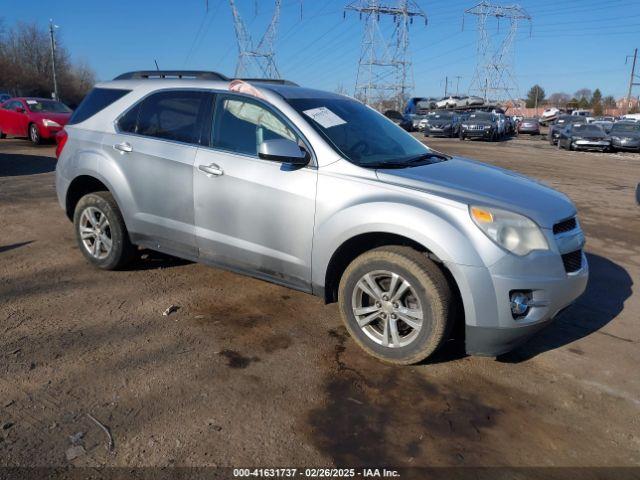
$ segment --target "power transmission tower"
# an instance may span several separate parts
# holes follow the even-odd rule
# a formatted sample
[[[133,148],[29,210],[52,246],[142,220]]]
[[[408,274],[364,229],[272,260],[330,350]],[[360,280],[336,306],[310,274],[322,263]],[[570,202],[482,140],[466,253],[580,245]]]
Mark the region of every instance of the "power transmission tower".
[[[281,78],[275,60],[275,47],[274,47],[280,16],[280,11],[282,0],[275,0],[273,14],[270,22],[264,34],[256,47],[241,17],[237,8],[234,0],[229,0],[230,5],[234,20],[235,31],[238,44],[238,59],[235,74],[236,77],[260,77],[276,79]]]
[[[401,0],[385,4],[379,0],[354,0],[345,7],[345,16],[347,10],[358,12],[362,20],[364,16],[365,23],[355,88],[355,96],[368,105],[390,98],[396,101],[399,110],[408,94],[413,88],[413,81],[412,66],[409,54],[409,28],[415,17],[422,17],[427,25],[427,15],[414,0]],[[391,16],[394,24],[394,29],[390,38],[385,39],[380,28],[380,16]]]
[[[469,88],[469,93],[477,94],[485,99],[503,103],[510,101],[514,104],[519,95],[518,83],[514,74],[515,53],[514,44],[520,21],[528,21],[531,29],[532,17],[519,5],[502,6],[483,1],[477,5],[466,10],[464,14],[477,16],[478,43],[477,48],[477,63],[475,72]],[[497,26],[496,40],[492,39],[488,30],[490,18],[494,19]],[[500,22],[504,18],[508,23],[506,31],[500,38]]]

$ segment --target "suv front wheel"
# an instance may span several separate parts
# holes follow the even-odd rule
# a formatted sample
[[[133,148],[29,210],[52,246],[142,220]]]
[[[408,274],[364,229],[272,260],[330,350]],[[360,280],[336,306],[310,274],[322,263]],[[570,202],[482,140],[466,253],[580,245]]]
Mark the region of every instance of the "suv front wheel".
[[[339,287],[339,307],[347,329],[354,340],[368,353],[388,363],[407,365],[419,362],[430,356],[447,340],[453,321],[451,313],[453,299],[451,290],[446,278],[437,266],[423,254],[408,247],[391,246],[377,248],[359,256],[348,266],[341,279]]]
[[[102,191],[89,194],[82,197],[75,208],[74,217],[74,223],[77,242],[84,256],[94,265],[101,269],[112,270],[124,267],[133,257],[135,250],[129,239],[128,233],[121,214],[116,202],[111,193]]]

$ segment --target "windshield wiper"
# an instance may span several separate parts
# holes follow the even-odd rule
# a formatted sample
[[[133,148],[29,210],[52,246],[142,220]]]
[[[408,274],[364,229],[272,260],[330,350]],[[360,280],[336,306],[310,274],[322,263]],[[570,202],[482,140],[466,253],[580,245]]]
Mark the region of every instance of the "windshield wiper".
[[[380,162],[362,163],[359,165],[366,168],[382,169],[407,168],[421,165],[427,160],[436,158],[442,160],[447,160],[451,159],[447,155],[433,152],[429,152],[400,161],[397,160]]]
[[[442,160],[447,160],[451,158],[441,153],[428,152],[409,159],[404,162],[410,164],[411,164],[435,158]]]

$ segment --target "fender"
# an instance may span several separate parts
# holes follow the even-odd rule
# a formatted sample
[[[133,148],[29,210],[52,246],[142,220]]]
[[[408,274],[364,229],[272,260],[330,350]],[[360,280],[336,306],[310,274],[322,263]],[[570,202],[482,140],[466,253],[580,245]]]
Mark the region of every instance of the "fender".
[[[81,176],[89,176],[97,179],[105,185],[116,201],[121,211],[127,229],[131,231],[131,214],[130,207],[135,205],[134,200],[129,184],[118,165],[95,148],[76,151],[72,157],[62,159],[57,168],[57,175],[64,178],[66,184],[58,199],[66,202],[69,187],[74,180]],[[73,170],[73,178],[65,174]],[[63,185],[59,181],[57,185]]]
[[[453,209],[448,209],[449,215],[436,214],[421,208],[392,200],[388,202],[366,202],[342,209],[317,224],[314,236],[314,245],[312,259],[313,284],[324,286],[327,267],[334,253],[344,242],[360,234],[377,232],[397,234],[409,238],[422,245],[444,262],[473,266],[485,266],[468,234],[458,225],[460,221]],[[466,209],[460,209],[459,215],[469,218]]]

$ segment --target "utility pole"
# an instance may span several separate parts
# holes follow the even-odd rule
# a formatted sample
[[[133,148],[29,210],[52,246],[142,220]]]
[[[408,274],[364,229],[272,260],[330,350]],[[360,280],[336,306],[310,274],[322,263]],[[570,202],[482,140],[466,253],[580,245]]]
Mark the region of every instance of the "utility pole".
[[[56,70],[55,55],[56,45],[54,31],[57,26],[53,24],[53,20],[50,18],[50,26],[49,30],[50,34],[51,58],[52,64],[52,70],[54,93],[54,99],[59,100],[57,81]]]
[[[638,50],[639,49],[635,48],[633,58],[631,73],[629,84],[627,99],[626,104],[626,111],[627,115],[630,111],[630,108],[632,89],[634,85],[640,85],[638,82],[634,82],[635,78],[635,72],[637,57]],[[630,57],[632,56],[627,56],[625,63]]]

